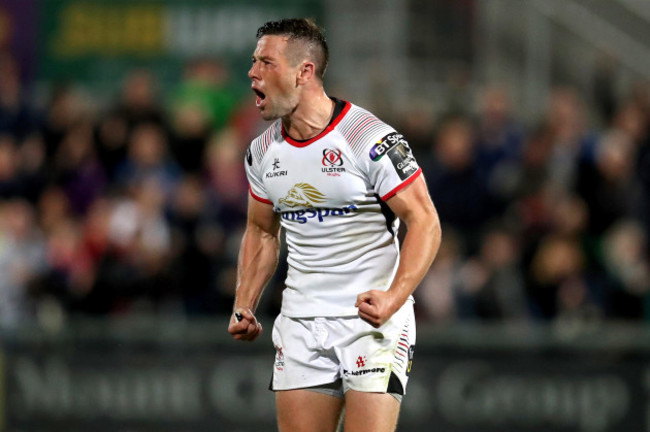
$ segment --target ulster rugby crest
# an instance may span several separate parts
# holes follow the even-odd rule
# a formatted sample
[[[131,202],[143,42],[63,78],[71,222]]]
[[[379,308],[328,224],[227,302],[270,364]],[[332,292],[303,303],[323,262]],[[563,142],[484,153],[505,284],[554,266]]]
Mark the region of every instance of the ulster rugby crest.
[[[337,149],[332,149],[328,148],[323,150],[323,154],[322,163],[323,167],[321,170],[329,176],[334,176],[339,177],[341,173],[347,170],[342,166],[344,162],[342,156],[341,150]]]

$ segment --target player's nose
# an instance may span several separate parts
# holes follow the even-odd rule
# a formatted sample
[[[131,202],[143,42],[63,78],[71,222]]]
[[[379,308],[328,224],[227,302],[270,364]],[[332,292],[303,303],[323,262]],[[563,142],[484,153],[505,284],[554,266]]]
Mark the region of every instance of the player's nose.
[[[251,79],[259,77],[257,72],[258,70],[256,66],[257,63],[253,63],[251,66],[251,67],[248,72],[248,77]]]

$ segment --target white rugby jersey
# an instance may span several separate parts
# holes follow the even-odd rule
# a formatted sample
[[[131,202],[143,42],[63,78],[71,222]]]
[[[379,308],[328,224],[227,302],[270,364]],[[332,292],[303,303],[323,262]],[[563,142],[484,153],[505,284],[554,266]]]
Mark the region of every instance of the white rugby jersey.
[[[288,136],[283,129],[281,120],[277,120],[248,147],[245,164],[251,195],[259,201],[273,205],[274,211],[280,214],[288,248],[288,272],[283,293],[282,313],[288,317],[357,316],[356,295],[372,289],[388,291],[400,259],[397,236],[398,220],[385,202],[417,177],[421,172],[405,139],[392,128],[367,111],[348,102],[336,101],[343,107],[323,132],[308,141],[297,141]]]

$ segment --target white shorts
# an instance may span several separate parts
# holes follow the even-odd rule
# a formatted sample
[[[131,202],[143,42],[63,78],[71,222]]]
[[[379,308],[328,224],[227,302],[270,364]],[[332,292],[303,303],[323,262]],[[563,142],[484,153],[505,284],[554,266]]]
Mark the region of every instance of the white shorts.
[[[392,393],[398,395],[404,395],[411,368],[416,337],[413,303],[410,299],[381,327],[376,329],[358,317],[338,317],[290,318],[280,314],[276,319],[273,327],[272,338],[276,351],[271,390],[303,389],[341,382],[343,393],[351,389],[364,392]]]

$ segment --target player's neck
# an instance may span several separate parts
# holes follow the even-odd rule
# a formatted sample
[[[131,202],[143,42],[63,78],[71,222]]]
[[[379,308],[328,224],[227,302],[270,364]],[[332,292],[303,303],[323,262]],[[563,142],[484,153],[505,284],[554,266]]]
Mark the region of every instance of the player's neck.
[[[334,109],[335,104],[333,100],[329,98],[321,87],[320,89],[307,92],[304,93],[299,103],[291,114],[283,118],[283,125],[286,132],[289,136],[297,140],[306,140],[314,137],[324,130],[330,122]]]

